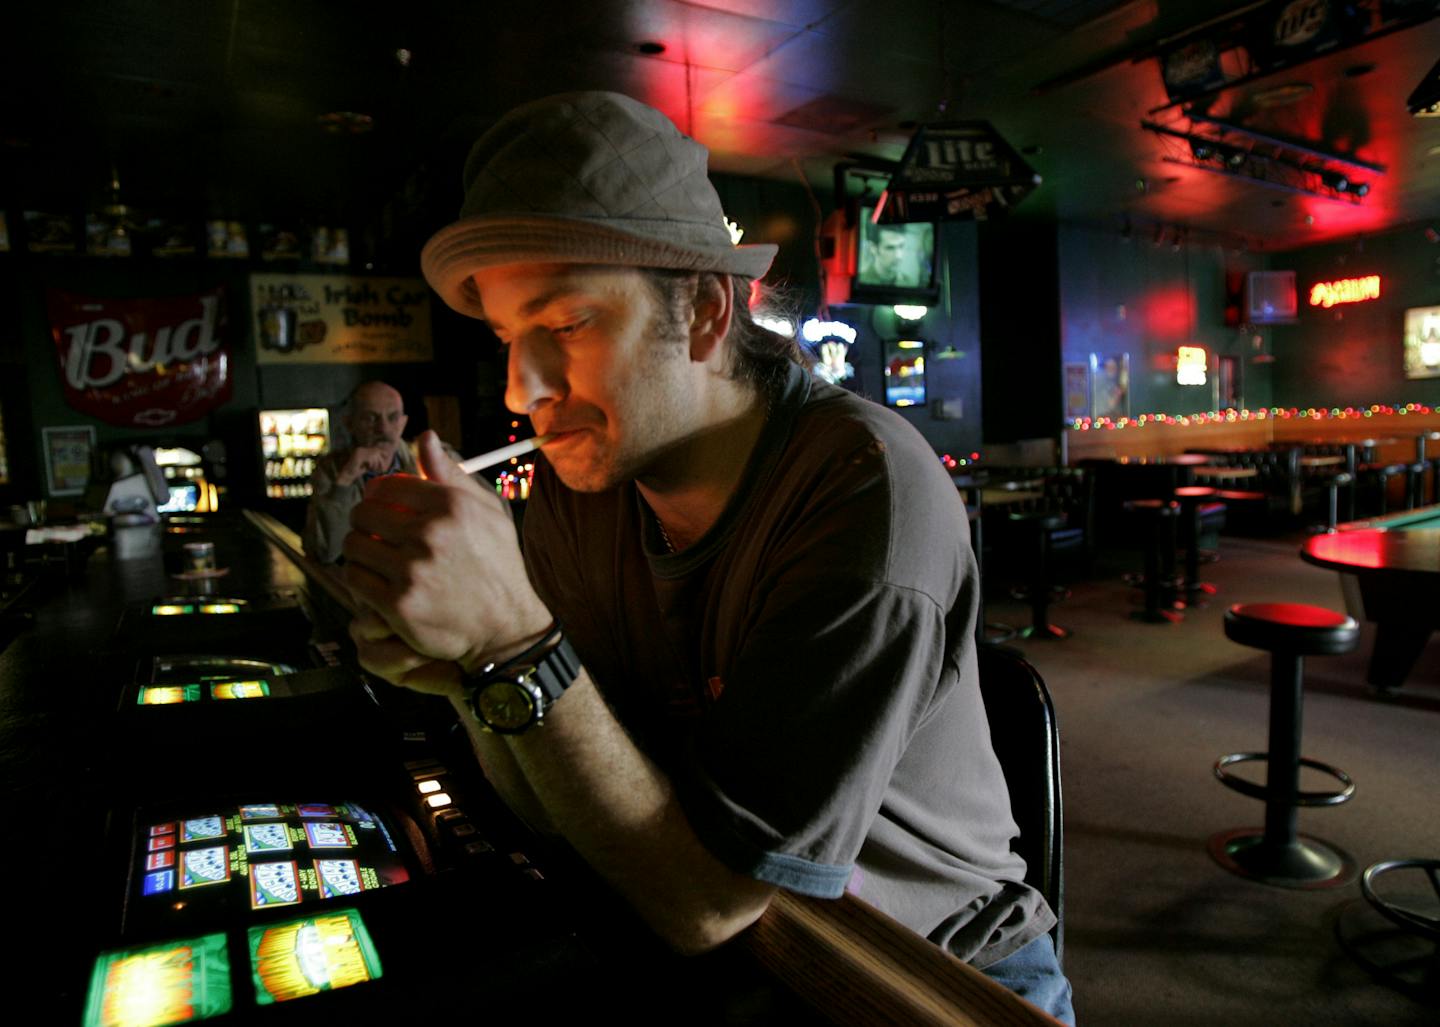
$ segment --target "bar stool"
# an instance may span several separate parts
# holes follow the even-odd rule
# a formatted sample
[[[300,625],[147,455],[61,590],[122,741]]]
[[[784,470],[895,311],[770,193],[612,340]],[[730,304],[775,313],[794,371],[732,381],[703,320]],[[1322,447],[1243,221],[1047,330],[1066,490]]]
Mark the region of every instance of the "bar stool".
[[[1340,849],[1297,831],[1297,811],[1300,806],[1334,806],[1348,801],[1355,792],[1354,782],[1342,769],[1301,756],[1303,659],[1307,655],[1336,655],[1352,651],[1358,643],[1359,626],[1353,618],[1319,607],[1282,602],[1233,605],[1225,615],[1225,634],[1231,641],[1272,652],[1268,751],[1233,753],[1219,758],[1212,771],[1224,786],[1266,802],[1264,831],[1253,828],[1232,829],[1210,837],[1209,853],[1227,870],[1264,883],[1298,889],[1317,889],[1342,885],[1355,877],[1355,861]],[[1331,775],[1344,786],[1337,792],[1299,791],[1300,768],[1304,766]],[[1263,787],[1227,772],[1234,763],[1266,760],[1268,780]]]
[[[1184,616],[1173,608],[1173,600],[1167,600],[1165,594],[1173,585],[1174,548],[1175,540],[1175,521],[1179,513],[1179,504],[1172,500],[1150,499],[1128,500],[1122,505],[1127,512],[1143,519],[1147,525],[1143,584],[1145,600],[1144,610],[1133,612],[1132,616],[1150,623],[1178,623]]]
[[[1328,534],[1337,532],[1338,514],[1338,493],[1340,488],[1352,485],[1354,481],[1354,476],[1348,472],[1337,472],[1318,479],[1328,489],[1328,518],[1325,527],[1318,526],[1312,530],[1313,534]]]
[[[1001,644],[1014,638],[1018,630],[1011,625],[1000,622],[987,622],[985,615],[984,590],[986,583],[984,550],[983,486],[980,481],[959,482],[955,482],[963,498],[967,514],[972,549],[976,559],[980,585],[975,635],[977,643]]]
[[[1187,606],[1202,606],[1207,597],[1216,593],[1215,585],[1199,581],[1199,541],[1201,533],[1201,504],[1203,500],[1214,500],[1219,490],[1206,486],[1182,486],[1174,489],[1174,497],[1180,503],[1184,542],[1186,549],[1184,575],[1184,586]]]
[[[1437,900],[1440,900],[1440,859],[1414,858],[1382,861],[1371,865],[1363,872],[1360,884],[1362,895],[1375,910],[1398,926],[1433,942],[1440,943],[1440,916],[1428,916],[1409,905],[1396,902],[1379,894],[1377,882],[1382,876],[1405,870],[1422,871],[1428,878]]]
[[[1029,640],[1060,640],[1070,637],[1070,630],[1051,623],[1048,618],[1048,610],[1052,597],[1052,584],[1049,579],[1050,567],[1050,534],[1066,525],[1066,515],[1044,511],[1023,511],[1009,514],[1009,523],[1024,530],[1028,529],[1035,543],[1031,580],[1027,591],[1032,613],[1032,624],[1019,632],[1019,637]]]

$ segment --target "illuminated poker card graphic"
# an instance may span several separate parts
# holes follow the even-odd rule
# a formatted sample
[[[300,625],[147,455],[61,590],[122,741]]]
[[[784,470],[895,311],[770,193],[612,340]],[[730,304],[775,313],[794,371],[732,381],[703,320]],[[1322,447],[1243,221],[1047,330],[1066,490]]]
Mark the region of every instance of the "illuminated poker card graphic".
[[[297,865],[293,861],[250,864],[250,895],[251,907],[255,909],[297,904],[301,901],[301,888]]]
[[[211,684],[211,697],[216,700],[228,700],[262,698],[267,697],[272,693],[268,681],[255,680],[257,681],[235,681]]]
[[[297,804],[296,809],[297,814],[301,817],[332,818],[339,815],[335,806],[327,804]]]
[[[216,815],[184,820],[180,841],[184,843],[221,838],[227,833],[222,818]]]
[[[231,975],[223,932],[192,939],[105,953],[98,958],[92,972],[82,1027],[153,1027],[184,1023],[224,1015],[232,1008]]]
[[[283,823],[264,823],[262,824],[246,824],[243,830],[247,851],[252,855],[280,851],[288,851],[293,847],[288,827]]]
[[[364,890],[359,862],[352,859],[329,859],[314,861],[318,887],[321,898],[325,899],[355,895]]]
[[[304,825],[307,839],[311,848],[353,848],[354,840],[344,824],[336,822],[311,822]]]
[[[183,890],[217,884],[222,884],[230,879],[230,873],[228,848],[224,845],[182,852],[179,880],[179,887]]]
[[[137,691],[137,705],[169,705],[199,701],[201,694],[201,688],[199,684],[183,685],[144,686]]]
[[[241,819],[246,821],[278,818],[281,814],[279,804],[250,804],[239,806],[239,812]]]
[[[381,965],[373,942],[358,911],[351,909],[300,919],[279,925],[250,927],[248,934],[254,983],[258,1004],[267,1005],[362,983],[382,977]]]

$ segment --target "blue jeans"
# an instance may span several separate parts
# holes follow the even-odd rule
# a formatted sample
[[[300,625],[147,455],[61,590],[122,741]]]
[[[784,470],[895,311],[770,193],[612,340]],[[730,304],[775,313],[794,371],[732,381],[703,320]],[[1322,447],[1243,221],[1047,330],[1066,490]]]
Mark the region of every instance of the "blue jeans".
[[[1050,936],[1046,934],[1028,943],[1017,951],[982,970],[988,976],[1062,1022],[1074,1027],[1075,1019],[1072,1003],[1072,988],[1058,963]]]

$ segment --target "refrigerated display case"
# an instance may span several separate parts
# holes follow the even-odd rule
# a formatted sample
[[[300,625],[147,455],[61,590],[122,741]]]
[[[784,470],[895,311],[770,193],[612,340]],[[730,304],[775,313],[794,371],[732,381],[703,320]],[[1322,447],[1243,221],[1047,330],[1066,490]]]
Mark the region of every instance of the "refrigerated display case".
[[[259,416],[261,452],[264,468],[265,498],[274,500],[307,499],[311,492],[310,477],[318,457],[329,452],[331,444],[329,411],[324,408],[261,410]]]

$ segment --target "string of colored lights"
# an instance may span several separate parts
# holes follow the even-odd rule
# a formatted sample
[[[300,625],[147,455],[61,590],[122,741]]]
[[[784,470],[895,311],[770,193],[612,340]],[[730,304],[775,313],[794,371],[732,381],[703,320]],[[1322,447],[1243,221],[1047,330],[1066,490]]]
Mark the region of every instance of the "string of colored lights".
[[[1269,408],[1213,411],[1184,415],[1172,415],[1160,413],[1144,414],[1135,417],[1107,418],[1077,418],[1067,422],[1067,427],[1077,430],[1117,430],[1156,424],[1183,426],[1250,421],[1303,418],[1315,420],[1344,420],[1413,414],[1428,415],[1436,411],[1429,405],[1418,403],[1409,403],[1396,406],[1381,404],[1358,408],[1352,406],[1324,408],[1273,407]]]

